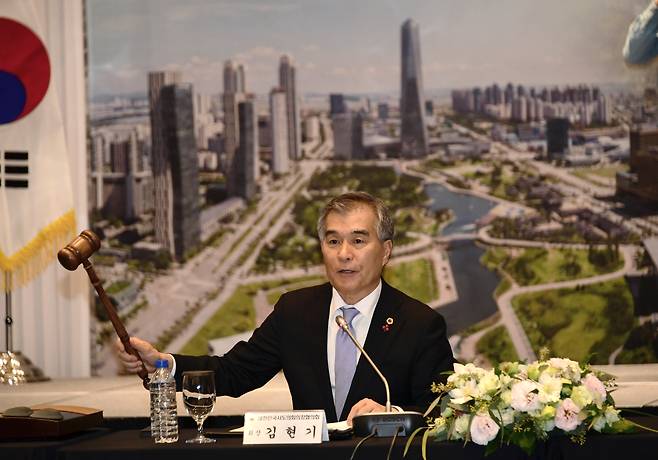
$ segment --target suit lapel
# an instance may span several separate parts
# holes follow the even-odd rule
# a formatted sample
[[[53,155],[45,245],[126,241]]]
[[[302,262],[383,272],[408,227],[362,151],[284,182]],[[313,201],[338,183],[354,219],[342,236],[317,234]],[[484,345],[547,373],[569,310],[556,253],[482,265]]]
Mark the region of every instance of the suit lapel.
[[[401,300],[387,283],[382,280],[382,291],[373,315],[365,343],[364,348],[375,364],[380,367],[391,345],[394,341],[401,319],[398,314]],[[372,385],[383,385],[365,357],[361,356],[359,360],[346,402],[343,413],[345,418],[351,407],[365,395],[372,393]],[[393,325],[390,326],[386,332],[383,328],[389,318],[393,319]]]
[[[327,341],[329,310],[332,290],[330,283],[327,283],[319,287],[321,291],[318,296],[318,302],[316,308],[309,308],[307,317],[308,331],[312,331],[313,335],[310,338],[311,352],[312,357],[317,365],[313,366],[315,373],[315,382],[321,393],[325,408],[334,407],[334,401],[332,393],[327,358]],[[331,419],[330,413],[326,416]]]

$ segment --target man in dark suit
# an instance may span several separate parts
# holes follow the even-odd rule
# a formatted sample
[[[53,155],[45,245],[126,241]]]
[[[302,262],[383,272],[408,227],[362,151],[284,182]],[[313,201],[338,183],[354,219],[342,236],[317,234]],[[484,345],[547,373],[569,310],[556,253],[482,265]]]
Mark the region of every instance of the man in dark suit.
[[[328,283],[287,293],[280,298],[273,311],[247,342],[240,342],[224,356],[195,357],[160,353],[149,343],[136,338],[130,339],[150,371],[157,359],[168,359],[173,366],[179,389],[183,371],[211,369],[216,373],[217,394],[238,396],[261,386],[282,369],[289,383],[294,409],[325,409],[328,421],[344,420],[363,413],[384,411],[385,391],[382,382],[365,359],[359,359],[359,352],[335,322],[337,315],[344,316],[354,334],[389,381],[392,403],[406,408],[424,408],[432,399],[431,384],[442,379],[441,372],[452,369],[453,355],[447,339],[445,320],[429,307],[390,286],[382,280],[381,274],[391,255],[394,229],[391,217],[381,201],[363,192],[351,192],[336,197],[327,204],[318,222],[318,230]],[[118,341],[119,354],[127,369],[136,373],[141,364],[134,357],[126,353]]]

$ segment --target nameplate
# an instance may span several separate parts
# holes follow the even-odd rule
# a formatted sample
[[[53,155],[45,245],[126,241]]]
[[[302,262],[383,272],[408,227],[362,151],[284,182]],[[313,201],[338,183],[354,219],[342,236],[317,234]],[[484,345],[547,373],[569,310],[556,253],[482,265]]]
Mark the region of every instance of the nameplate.
[[[243,439],[243,444],[312,444],[329,440],[325,412],[321,410],[310,410],[306,411],[264,412],[246,412]]]

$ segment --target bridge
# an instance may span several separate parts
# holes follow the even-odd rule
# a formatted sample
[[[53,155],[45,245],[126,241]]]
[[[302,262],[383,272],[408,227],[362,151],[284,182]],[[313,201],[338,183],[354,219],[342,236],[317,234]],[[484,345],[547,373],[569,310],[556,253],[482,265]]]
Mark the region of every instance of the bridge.
[[[462,243],[467,242],[474,241],[478,236],[476,232],[465,232],[461,233],[455,233],[453,234],[440,236],[433,239],[435,243],[446,245],[451,245],[457,243]]]

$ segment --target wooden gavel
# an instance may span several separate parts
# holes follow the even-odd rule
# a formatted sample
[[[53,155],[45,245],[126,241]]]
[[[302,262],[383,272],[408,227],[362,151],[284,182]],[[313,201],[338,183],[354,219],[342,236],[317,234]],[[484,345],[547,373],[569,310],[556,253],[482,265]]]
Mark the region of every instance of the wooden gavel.
[[[81,263],[84,267],[109,317],[112,324],[124,347],[127,352],[138,358],[142,365],[142,367],[138,372],[139,377],[142,378],[144,388],[149,389],[149,384],[150,380],[145,366],[139,354],[131,345],[129,339],[130,338],[123,324],[105,291],[90,261],[88,260],[91,255],[99,249],[101,245],[100,239],[95,233],[90,230],[84,230],[81,234],[58,252],[58,260],[63,267],[74,272]]]

